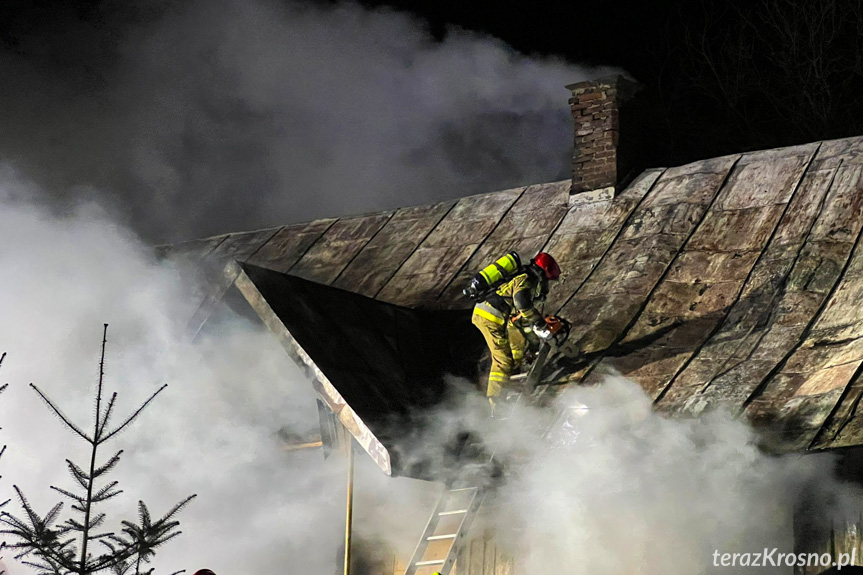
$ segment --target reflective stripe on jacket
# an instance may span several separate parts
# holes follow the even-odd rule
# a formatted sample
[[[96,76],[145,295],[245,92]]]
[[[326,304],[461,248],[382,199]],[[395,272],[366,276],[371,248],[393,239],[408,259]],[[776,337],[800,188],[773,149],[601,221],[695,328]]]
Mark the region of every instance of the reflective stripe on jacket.
[[[507,319],[520,314],[530,326],[542,323],[542,315],[534,308],[534,300],[541,296],[543,291],[543,282],[532,274],[526,272],[516,276],[498,288],[493,296],[475,306],[474,313],[497,323],[505,323]]]
[[[475,305],[474,310],[474,314],[478,315],[483,318],[502,325],[506,323],[506,317],[503,312],[500,311],[489,303],[484,301]]]

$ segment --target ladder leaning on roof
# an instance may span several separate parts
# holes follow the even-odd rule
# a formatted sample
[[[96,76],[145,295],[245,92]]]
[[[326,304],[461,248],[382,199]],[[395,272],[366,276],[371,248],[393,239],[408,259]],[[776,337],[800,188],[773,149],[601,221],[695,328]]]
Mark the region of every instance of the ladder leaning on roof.
[[[437,502],[413,555],[405,571],[405,575],[423,575],[433,572],[448,575],[454,566],[460,548],[478,511],[485,493],[485,488],[475,486],[458,488],[445,488]],[[439,533],[440,529],[445,533]]]
[[[445,487],[435,506],[403,575],[449,575],[456,561],[458,553],[477,514],[490,485],[490,481],[482,481],[477,477],[471,486],[455,486],[451,483]],[[487,461],[488,470],[494,467],[494,453]],[[514,378],[529,380],[529,373]]]
[[[435,506],[405,571],[404,575],[425,575],[432,572],[439,575],[449,575],[456,561],[460,547],[464,542],[481,505],[488,487],[484,485],[477,485],[466,487],[455,487],[448,485],[442,493]],[[550,352],[550,346],[544,343],[537,358],[528,373],[513,376],[512,381],[524,380],[523,389],[516,400],[513,409],[517,408],[523,396],[532,394],[540,379],[541,374]],[[494,453],[489,458],[489,465],[494,463]]]

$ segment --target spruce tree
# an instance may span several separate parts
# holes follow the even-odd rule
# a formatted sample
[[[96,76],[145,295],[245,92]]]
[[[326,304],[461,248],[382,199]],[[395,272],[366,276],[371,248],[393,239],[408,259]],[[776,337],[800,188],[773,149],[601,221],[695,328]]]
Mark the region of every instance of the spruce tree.
[[[3,363],[6,357],[6,352],[3,352],[0,356],[0,368],[2,368]],[[0,385],[0,395],[8,388],[8,383],[3,383],[5,384]],[[6,448],[5,443],[0,450],[0,459],[5,452]],[[6,501],[0,504],[0,507],[3,507],[9,500]],[[4,575],[2,571],[0,571],[0,575]]]
[[[6,357],[6,352],[3,352],[0,356],[0,368],[2,368],[3,363]],[[0,395],[8,388],[8,383],[4,383],[3,385],[0,385]],[[6,449],[5,443],[0,450],[0,459],[4,453]],[[0,504],[0,508],[4,507],[11,500],[7,500],[1,503]],[[0,570],[0,575],[5,575],[6,571],[4,570]],[[4,543],[0,543],[0,549],[6,546]],[[0,560],[4,559],[0,555]]]
[[[102,572],[112,572],[117,575],[152,575],[153,569],[144,569],[160,546],[180,534],[175,517],[196,495],[183,499],[158,520],[153,520],[146,505],[138,501],[138,523],[123,520],[121,532],[101,531],[107,515],[95,510],[98,505],[121,494],[117,481],[109,481],[105,478],[118,464],[123,451],[118,451],[103,463],[97,464],[98,449],[126,429],[167,385],[163,385],[119,425],[110,428],[117,392],[113,393],[106,403],[103,399],[103,390],[107,328],[104,324],[92,432],[88,433],[74,423],[34,384],[29,384],[67,428],[90,445],[90,460],[82,467],[66,458],[67,468],[74,481],[75,492],[55,486],[49,486],[70,501],[74,514],[61,522],[62,500],[43,515],[38,515],[18,485],[13,486],[24,514],[20,517],[4,511],[0,516],[0,522],[6,526],[0,533],[11,536],[18,541],[7,546],[19,551],[15,558],[36,569],[38,575],[86,575]]]

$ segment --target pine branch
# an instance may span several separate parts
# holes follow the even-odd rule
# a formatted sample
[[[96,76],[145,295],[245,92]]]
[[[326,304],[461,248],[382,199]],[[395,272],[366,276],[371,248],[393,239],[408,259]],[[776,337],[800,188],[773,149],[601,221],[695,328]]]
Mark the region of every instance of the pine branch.
[[[162,517],[158,522],[164,522],[171,518],[188,505],[191,501],[197,497],[197,493],[189,496],[177,504]]]
[[[98,491],[92,498],[94,502],[101,502],[109,499],[122,493],[124,491],[120,490],[111,492],[110,490],[115,487],[118,483],[117,481],[113,481]]]
[[[139,500],[139,526],[127,521],[122,521],[123,531],[128,537],[122,541],[132,549],[139,560],[146,562],[154,555],[156,549],[182,533],[177,529],[179,522],[171,518],[197,496],[192,495],[174,506],[163,516],[154,522],[147,507],[143,502]]]
[[[40,570],[36,572],[40,575],[56,575],[56,572],[46,571],[44,565],[28,561],[21,561],[22,564],[30,566]]]
[[[151,518],[148,510],[144,502],[139,500],[139,507],[138,512],[141,525],[148,529],[151,525]]]
[[[75,501],[79,502],[83,502],[83,498],[80,496],[58,487],[54,486],[49,486],[50,488]]]
[[[98,534],[91,537],[92,540],[101,540],[107,538],[108,538],[114,534],[111,532],[106,532],[104,533]]]
[[[67,418],[39,388],[32,383],[30,383],[30,387],[33,388],[42,399],[49,407],[64,423],[70,429],[89,443],[93,443],[93,439],[88,436],[78,427]]]
[[[34,510],[24,494],[17,486],[13,486],[17,494],[22,507],[27,515],[28,523],[6,512],[0,513],[0,521],[11,528],[0,531],[0,533],[11,535],[22,540],[6,547],[22,550],[16,555],[16,559],[21,559],[33,555],[40,561],[46,562],[50,565],[64,565],[72,567],[68,560],[71,555],[68,550],[72,540],[61,540],[69,531],[69,527],[61,526],[55,529],[52,525],[59,515],[63,503],[55,505],[42,519]],[[34,563],[41,568],[45,568],[44,564]]]
[[[104,413],[98,426],[97,432],[97,436],[101,436],[102,433],[109,423],[118,394],[114,392],[111,397],[106,408]]]
[[[128,418],[117,428],[99,440],[99,444],[106,441],[115,435],[120,432],[134,421],[153,399],[167,387],[167,384],[164,384],[154,393]]]
[[[174,531],[162,537],[152,545],[152,549],[162,545],[172,539],[182,534],[182,531]],[[179,526],[179,522],[172,522],[171,527],[172,528]]]
[[[106,473],[111,471],[116,465],[118,463],[123,452],[123,450],[119,450],[110,460],[94,471],[94,478],[97,478]]]
[[[55,505],[46,515],[43,521],[46,526],[54,522],[57,518],[63,506],[62,502]]]
[[[72,518],[68,518],[65,523],[68,525],[70,529],[77,531],[84,531],[85,527],[83,523],[76,520]]]
[[[7,512],[3,512],[0,516],[0,522],[4,523],[9,526],[16,530],[26,531],[29,527],[19,519],[12,515]],[[9,531],[6,530],[2,532]]]
[[[16,492],[19,498],[19,502],[27,514],[31,524],[35,526],[41,524],[42,522],[41,518],[35,512],[27,499],[23,493],[17,485],[13,485],[13,488]]]
[[[72,475],[81,486],[82,488],[86,489],[89,481],[90,481],[90,476],[79,467],[75,463],[68,459],[66,459],[67,466],[69,470]]]
[[[98,513],[95,517],[91,518],[89,527],[92,529],[99,527],[104,521],[105,517],[105,513]],[[91,536],[91,539],[96,537],[95,536]]]

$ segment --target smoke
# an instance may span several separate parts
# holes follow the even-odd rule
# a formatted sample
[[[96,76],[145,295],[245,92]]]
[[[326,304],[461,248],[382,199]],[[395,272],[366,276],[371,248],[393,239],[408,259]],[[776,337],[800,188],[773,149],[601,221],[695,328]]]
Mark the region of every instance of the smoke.
[[[180,516],[184,534],[156,555],[158,572],[208,567],[220,573],[297,570],[306,573],[331,572],[339,560],[346,476],[343,457],[324,460],[319,450],[286,452],[279,432],[302,436],[318,431],[312,388],[266,330],[224,309],[195,342],[187,341],[185,322],[195,308],[176,266],[155,260],[149,249],[99,207],[85,202],[63,216],[33,205],[34,187],[7,171],[1,172],[0,265],[8,273],[0,288],[0,347],[9,353],[1,375],[11,388],[0,399],[1,439],[10,446],[1,462],[0,496],[12,496],[11,484],[21,485],[39,512],[45,513],[58,498],[47,486],[71,487],[62,459],[83,460],[87,446],[67,432],[26,385],[31,380],[56,401],[72,419],[85,427],[91,416],[102,322],[110,323],[106,373],[108,390],[120,391],[119,414],[130,411],[164,382],[170,385],[114,447],[126,450],[115,475],[125,492],[106,509],[113,518],[135,519],[137,499],[145,500],[156,517],[191,492],[199,496]],[[415,448],[432,458],[445,458],[455,432],[468,428],[508,464],[506,482],[493,493],[477,531],[492,528],[500,548],[518,559],[520,574],[714,572],[713,553],[757,552],[768,546],[792,552],[792,511],[806,499],[827,503],[818,513],[854,512],[860,494],[832,477],[830,456],[768,456],[757,450],[753,433],[744,423],[716,414],[693,420],[669,420],[652,412],[649,398],[631,381],[612,378],[599,387],[570,389],[552,409],[522,408],[507,421],[488,420],[486,400],[472,392],[427,415],[429,432]],[[437,484],[385,477],[361,451],[357,455],[355,530],[359,568],[377,574],[390,548],[406,560],[441,489]],[[4,561],[10,575],[30,573],[7,554]]]
[[[438,42],[417,18],[383,9],[370,10],[351,3],[320,5],[270,0],[138,1],[102,3],[83,14],[64,9],[32,16],[43,25],[20,32],[9,50],[0,49],[0,75],[13,79],[0,94],[0,158],[11,162],[46,193],[48,200],[64,207],[70,201],[94,198],[150,241],[166,241],[429,202],[518,185],[566,178],[570,172],[571,129],[565,84],[612,72],[521,55],[494,38],[453,28]]]
[[[667,420],[652,412],[650,400],[634,382],[609,376],[599,388],[570,390],[558,401],[564,412],[550,433],[551,448],[531,450],[531,470],[508,482],[503,495],[507,507],[520,521],[522,532],[514,543],[521,552],[527,573],[684,573],[735,572],[733,568],[714,565],[714,553],[753,553],[776,547],[782,552],[793,553],[793,510],[813,485],[840,498],[852,495],[830,477],[829,457],[770,457],[758,451],[752,431],[745,424],[718,413],[696,420]]]
[[[21,516],[12,486],[19,485],[39,513],[45,514],[61,497],[48,486],[75,489],[64,464],[66,458],[86,465],[90,447],[65,428],[26,384],[35,383],[80,427],[90,430],[103,323],[109,323],[106,363],[106,395],[116,390],[120,396],[114,421],[120,421],[164,383],[169,384],[126,433],[100,451],[100,463],[123,448],[122,461],[112,474],[125,492],[102,508],[109,516],[108,529],[119,529],[119,519],[136,520],[138,499],[145,501],[155,518],[193,492],[199,496],[178,516],[183,534],[158,552],[154,565],[162,573],[208,567],[218,573],[277,572],[330,573],[338,563],[344,530],[345,458],[324,459],[321,450],[285,451],[282,436],[308,437],[320,431],[312,386],[266,329],[225,307],[210,319],[198,339],[189,342],[186,323],[198,305],[188,295],[196,289],[184,280],[194,275],[170,262],[156,260],[151,249],[97,205],[86,201],[63,215],[38,204],[39,187],[0,165],[0,269],[7,270],[0,288],[0,350],[9,353],[0,371],[0,380],[11,384],[0,398],[0,443],[9,445],[1,460],[0,500],[14,499],[5,510]],[[413,480],[387,477],[360,451],[356,463],[355,535],[358,558],[372,558],[391,547],[404,551],[412,547],[440,487]],[[2,561],[9,575],[32,573],[7,550]]]
[[[196,342],[187,341],[185,321],[195,309],[177,267],[155,260],[143,241],[166,240],[431,201],[473,192],[566,177],[571,132],[563,84],[608,73],[520,55],[493,39],[453,29],[438,42],[417,21],[401,14],[343,4],[324,7],[258,1],[218,0],[214,2],[104,3],[83,18],[64,16],[0,53],[0,73],[15,80],[0,93],[0,202],[0,270],[0,350],[10,353],[0,374],[11,386],[0,399],[1,439],[10,446],[1,462],[0,498],[18,483],[42,513],[58,500],[47,485],[70,486],[62,459],[82,460],[87,447],[61,427],[26,384],[33,381],[82,426],[91,418],[102,323],[109,323],[107,389],[120,391],[119,411],[126,414],[166,381],[170,385],[115,446],[126,451],[115,475],[125,492],[108,511],[132,519],[140,497],[157,516],[191,492],[199,496],[180,516],[184,534],[157,555],[158,572],[209,567],[218,573],[273,572],[326,573],[337,563],[343,526],[344,461],[315,451],[285,452],[278,431],[301,435],[316,431],[316,411],[310,386],[266,330],[226,311]],[[613,378],[598,388],[570,390],[558,400],[563,413],[527,409],[507,422],[487,421],[484,398],[472,395],[430,415],[424,455],[442,458],[455,430],[465,425],[496,448],[501,461],[516,461],[478,528],[493,527],[501,546],[519,558],[523,574],[713,572],[712,552],[756,552],[769,545],[791,552],[791,512],[805,496],[832,503],[838,513],[856,493],[831,477],[829,457],[770,457],[759,452],[746,425],[718,415],[687,421],[661,419],[636,384]],[[413,480],[385,478],[361,452],[357,458],[356,539],[365,559],[374,559],[374,548],[396,548],[406,559],[441,487]],[[5,554],[10,575],[30,572]]]
[[[114,421],[119,422],[163,383],[169,384],[130,429],[100,451],[100,463],[122,448],[123,458],[113,475],[125,493],[104,506],[116,530],[119,519],[136,520],[138,499],[144,500],[156,518],[190,493],[199,495],[179,517],[184,534],[158,554],[155,564],[160,572],[208,567],[219,573],[282,572],[287,566],[308,573],[331,572],[337,560],[343,529],[344,460],[336,457],[325,462],[320,450],[285,452],[279,432],[302,437],[319,430],[312,386],[265,329],[225,310],[213,327],[194,342],[188,341],[185,324],[194,308],[177,267],[155,260],[148,248],[94,204],[83,204],[62,218],[28,202],[35,189],[5,170],[0,177],[0,269],[6,270],[0,290],[0,350],[9,352],[0,376],[11,385],[0,399],[1,440],[9,446],[1,461],[0,498],[15,497],[11,485],[20,485],[38,512],[45,514],[61,497],[48,486],[75,489],[64,464],[65,457],[86,466],[90,448],[53,416],[27,384],[33,382],[82,428],[90,429],[103,323],[109,323],[105,391],[120,393]],[[358,485],[368,485],[369,501],[387,485],[383,473],[371,474],[360,462]],[[4,561],[10,575],[32,572],[6,551]],[[399,504],[397,485],[389,505]],[[14,501],[6,510],[21,515]]]
[[[450,406],[429,416],[430,429],[425,436],[426,456],[444,462],[441,447],[457,433],[471,430],[505,466],[505,480],[489,494],[472,536],[491,535],[497,547],[497,557],[515,559],[514,572],[523,575],[651,573],[744,573],[753,566],[723,566],[719,561],[723,554],[751,554],[745,561],[752,565],[754,554],[776,547],[778,553],[794,553],[794,509],[804,509],[813,525],[830,526],[858,520],[860,488],[837,479],[831,454],[771,456],[758,449],[756,432],[745,423],[718,411],[697,419],[667,419],[652,411],[652,401],[636,383],[619,376],[607,376],[599,386],[566,389],[548,408],[517,407],[506,420],[490,420],[483,416],[483,401],[470,397],[455,410]],[[767,563],[765,572],[787,573],[786,564],[774,567]]]

